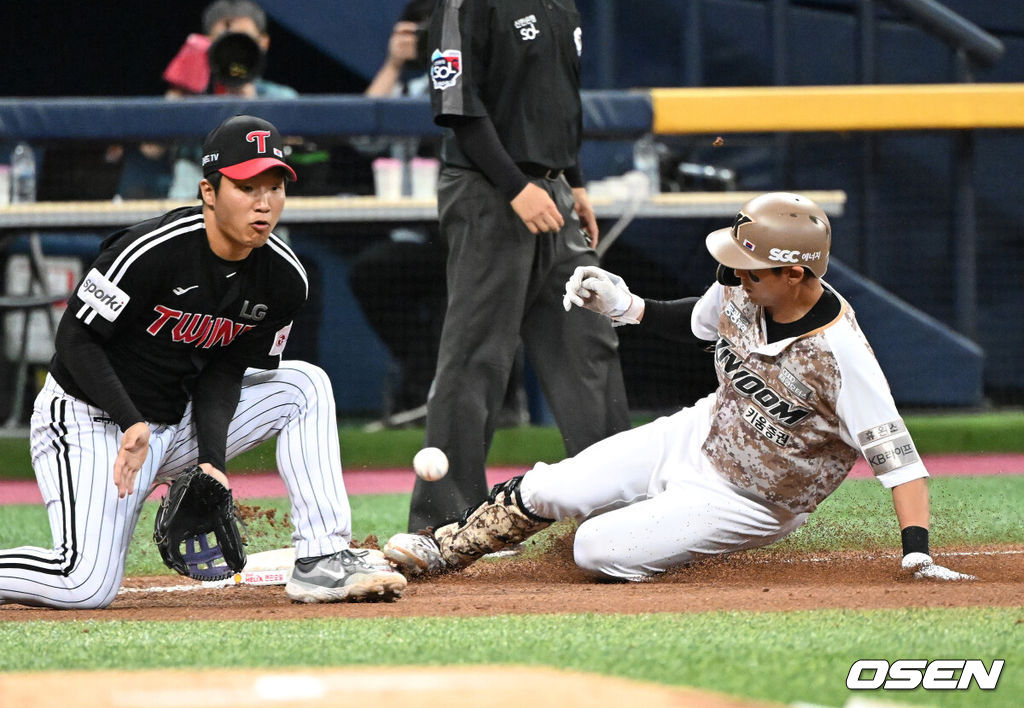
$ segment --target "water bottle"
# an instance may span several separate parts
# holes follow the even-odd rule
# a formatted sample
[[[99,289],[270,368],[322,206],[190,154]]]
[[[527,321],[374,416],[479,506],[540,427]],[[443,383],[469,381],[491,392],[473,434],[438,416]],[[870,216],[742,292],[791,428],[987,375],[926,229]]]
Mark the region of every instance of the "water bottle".
[[[33,150],[27,142],[19,142],[11,153],[11,203],[31,203],[36,201],[36,162]]]
[[[649,193],[660,193],[660,159],[658,149],[652,135],[648,134],[641,137],[633,145],[633,161],[635,170],[645,175],[650,186]]]

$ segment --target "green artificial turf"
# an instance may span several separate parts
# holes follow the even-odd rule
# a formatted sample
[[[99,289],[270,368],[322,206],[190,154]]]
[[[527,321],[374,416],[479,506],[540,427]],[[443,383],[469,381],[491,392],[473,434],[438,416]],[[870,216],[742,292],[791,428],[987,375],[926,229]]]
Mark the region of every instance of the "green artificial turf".
[[[940,477],[929,479],[932,505],[931,546],[939,554],[943,547],[1024,543],[1024,524],[1020,524],[1020,509],[1024,508],[1024,476],[996,476],[968,478]],[[807,524],[785,540],[770,547],[770,551],[826,552],[839,549],[886,550],[895,553],[899,548],[899,535],[890,493],[872,479],[848,480],[814,512]],[[374,535],[381,545],[393,534],[406,529],[409,494],[351,496],[354,539],[361,542]],[[290,546],[291,528],[286,498],[239,500],[247,509],[248,552],[252,553]],[[28,545],[51,546],[47,516],[42,505],[0,505],[0,548]],[[171,573],[163,565],[151,537],[157,502],[146,502],[126,563],[127,576]]]
[[[936,414],[907,416],[906,421],[920,452],[927,454],[948,453],[1024,453],[1024,412],[1007,411],[995,413],[963,414]],[[422,445],[424,433],[422,427],[367,432],[361,426],[346,425],[339,428],[343,465],[346,469],[383,468],[407,468]],[[530,466],[537,461],[554,462],[565,457],[565,448],[558,428],[546,426],[522,426],[497,430],[487,459],[492,466]],[[0,479],[32,479],[28,440],[24,438],[0,438]],[[230,462],[229,470],[236,472],[273,469],[275,465],[275,441],[268,442]],[[634,424],[642,424],[643,420],[637,419]]]
[[[837,610],[780,613],[722,612],[691,614],[601,615],[581,614],[455,618],[363,619],[339,618],[295,621],[193,622],[186,633],[179,624],[152,621],[0,622],[0,670],[148,669],[169,668],[263,667],[277,671],[292,667],[506,664],[552,667],[709,690],[788,704],[803,702],[821,706],[841,706],[852,698],[942,705],[1017,707],[1024,692],[1024,607],[855,611]],[[983,691],[974,684],[968,691],[852,692],[845,687],[848,670],[857,659],[930,659],[939,658],[982,659],[988,668],[995,658],[1006,660],[996,691]]]

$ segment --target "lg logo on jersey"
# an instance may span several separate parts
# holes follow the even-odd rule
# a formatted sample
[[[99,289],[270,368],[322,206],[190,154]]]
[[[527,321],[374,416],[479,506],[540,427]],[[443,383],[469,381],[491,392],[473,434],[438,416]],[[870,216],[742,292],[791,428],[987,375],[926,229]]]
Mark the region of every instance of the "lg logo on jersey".
[[[240,318],[256,321],[260,321],[264,319],[268,309],[267,305],[261,303],[255,305],[250,308],[250,304],[248,300],[245,300],[242,306],[240,314]]]
[[[859,660],[852,665],[846,681],[847,688],[851,690],[912,690],[920,687],[926,690],[967,690],[974,681],[981,690],[992,690],[996,688],[1005,660],[992,660],[991,668],[987,670],[982,660],[898,660],[890,664],[884,660]]]

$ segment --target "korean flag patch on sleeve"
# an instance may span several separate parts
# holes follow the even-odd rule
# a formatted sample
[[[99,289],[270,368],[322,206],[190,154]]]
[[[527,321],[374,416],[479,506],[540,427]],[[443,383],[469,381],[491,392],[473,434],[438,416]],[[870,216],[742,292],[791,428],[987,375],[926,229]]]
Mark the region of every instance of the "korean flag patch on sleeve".
[[[291,329],[293,323],[289,323],[275,334],[274,341],[269,352],[269,356],[278,356],[282,354],[286,346]]]

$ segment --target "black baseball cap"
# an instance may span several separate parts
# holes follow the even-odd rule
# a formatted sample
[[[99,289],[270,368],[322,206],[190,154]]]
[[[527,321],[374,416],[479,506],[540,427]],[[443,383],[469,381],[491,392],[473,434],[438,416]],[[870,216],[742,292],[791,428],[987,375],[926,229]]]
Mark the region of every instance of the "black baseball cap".
[[[274,125],[258,117],[246,115],[237,115],[224,121],[206,136],[203,145],[202,165],[204,178],[218,171],[231,179],[240,180],[248,179],[273,167],[282,167],[291,180],[297,180],[295,172],[284,160],[283,141],[280,134]]]

